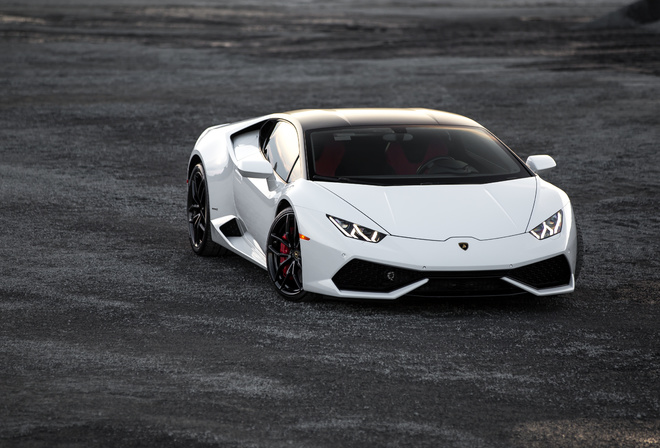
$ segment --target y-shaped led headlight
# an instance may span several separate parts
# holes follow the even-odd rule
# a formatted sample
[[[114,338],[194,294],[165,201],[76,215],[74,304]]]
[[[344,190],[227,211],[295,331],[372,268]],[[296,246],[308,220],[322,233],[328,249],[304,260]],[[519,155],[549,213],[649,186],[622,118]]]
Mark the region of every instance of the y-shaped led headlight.
[[[379,232],[353,223],[342,219],[327,215],[331,222],[347,237],[364,241],[376,243],[382,240],[386,235]]]
[[[540,240],[559,234],[561,232],[563,223],[563,212],[560,210],[530,231],[533,236]]]

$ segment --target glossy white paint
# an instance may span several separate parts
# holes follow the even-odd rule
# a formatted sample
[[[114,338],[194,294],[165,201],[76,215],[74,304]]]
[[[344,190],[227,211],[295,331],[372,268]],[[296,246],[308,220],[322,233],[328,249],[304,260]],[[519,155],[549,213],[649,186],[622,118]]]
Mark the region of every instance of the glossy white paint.
[[[556,163],[552,157],[548,155],[535,155],[527,157],[526,164],[536,173],[556,167]]]
[[[321,185],[345,200],[376,222],[389,234],[410,238],[444,241],[451,237],[464,236],[483,240],[503,237],[524,233],[528,224],[536,195],[536,179],[532,177],[483,185],[445,185],[399,186],[386,187],[323,182]]]
[[[551,184],[536,176],[538,187],[535,201],[528,227],[525,231],[530,231],[535,227],[558,211],[566,208],[570,208],[570,201],[567,195],[563,191]]]
[[[241,176],[249,178],[260,178],[265,179],[273,175],[273,171],[269,162],[259,155],[249,157],[237,161],[236,168],[241,175]]]
[[[207,174],[213,230],[213,240],[262,267],[266,267],[265,247],[268,231],[280,204],[285,201],[294,208],[300,232],[311,239],[301,242],[303,265],[303,285],[305,290],[331,296],[382,299],[395,299],[412,291],[428,281],[422,280],[390,293],[369,293],[338,290],[331,279],[340,268],[354,258],[420,271],[469,271],[509,269],[523,266],[563,254],[567,256],[571,269],[575,271],[577,242],[572,206],[566,194],[537,176],[483,185],[439,185],[382,187],[341,183],[313,182],[303,178],[287,185],[273,173],[258,146],[258,130],[231,141],[232,134],[275,117],[289,120],[304,134],[294,115],[278,114],[207,129],[198,140],[189,160],[200,160]],[[381,242],[373,243],[347,238],[329,221],[328,214],[387,234]],[[527,232],[559,210],[564,210],[564,228],[559,235],[539,241]],[[545,295],[571,292],[575,286],[574,278],[566,287],[536,290],[506,277],[505,280],[533,294]],[[219,231],[222,225],[235,217],[244,231],[242,237],[226,237]],[[528,159],[528,165],[535,171],[550,168],[549,156],[536,156]],[[478,125],[465,117],[439,113],[451,124]],[[469,251],[460,249],[458,242],[469,242]],[[300,111],[299,116],[318,112]]]

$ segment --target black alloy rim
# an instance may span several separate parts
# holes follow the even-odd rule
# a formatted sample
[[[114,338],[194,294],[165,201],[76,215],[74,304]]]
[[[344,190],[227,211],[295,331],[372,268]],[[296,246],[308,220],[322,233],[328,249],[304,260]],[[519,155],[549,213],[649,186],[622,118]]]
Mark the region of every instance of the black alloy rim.
[[[283,294],[289,296],[293,296],[302,292],[302,260],[300,248],[300,240],[294,213],[286,213],[277,220],[272,227],[269,239],[268,250],[269,264],[268,262],[269,274],[277,289]]]
[[[196,170],[189,182],[188,195],[188,217],[190,238],[194,248],[198,249],[202,245],[207,225],[206,204],[206,187],[203,176],[200,171]]]

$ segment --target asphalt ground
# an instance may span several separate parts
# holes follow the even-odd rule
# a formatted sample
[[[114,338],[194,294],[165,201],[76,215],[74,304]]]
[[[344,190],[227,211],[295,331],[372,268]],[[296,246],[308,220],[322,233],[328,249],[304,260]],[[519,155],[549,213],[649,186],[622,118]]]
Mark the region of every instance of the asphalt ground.
[[[332,4],[312,1],[239,3],[128,1],[2,1],[0,8],[0,447],[160,446],[165,447],[396,446],[497,447],[660,447],[660,266],[658,231],[660,224],[660,47],[655,24],[614,29],[590,26],[591,21],[621,6],[622,2],[504,2],[496,4],[367,1]],[[185,214],[186,160],[198,135],[209,126],[293,108],[374,107],[426,107],[464,114],[485,125],[521,155],[552,154],[559,166],[543,176],[571,196],[586,239],[585,264],[575,292],[561,297],[469,300],[407,300],[373,303],[325,300],[298,304],[285,302],[272,290],[266,272],[237,256],[198,258],[189,247]]]

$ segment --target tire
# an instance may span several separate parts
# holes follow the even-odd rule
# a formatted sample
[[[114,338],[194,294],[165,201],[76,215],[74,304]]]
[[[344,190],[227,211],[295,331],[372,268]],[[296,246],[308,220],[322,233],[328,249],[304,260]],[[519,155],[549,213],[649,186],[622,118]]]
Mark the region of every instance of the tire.
[[[579,220],[575,219],[577,238],[577,252],[576,257],[575,280],[576,281],[578,280],[583,264],[583,258],[585,249],[584,247],[584,243],[581,226],[580,227]]]
[[[197,164],[193,169],[188,182],[187,203],[187,214],[188,220],[189,238],[192,249],[198,256],[216,256],[225,253],[226,249],[212,241],[207,183],[204,170],[201,164]]]
[[[275,218],[269,232],[267,243],[267,266],[269,275],[276,290],[286,300],[297,302],[311,300],[315,295],[303,290],[303,282],[302,255],[300,245],[300,240],[295,215],[293,209],[289,207],[280,212]]]

